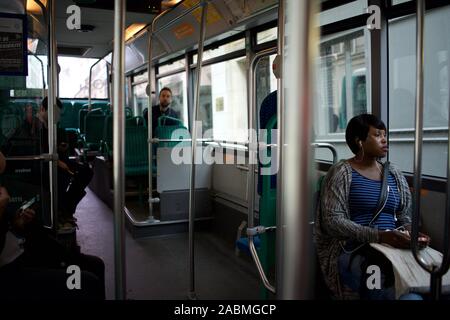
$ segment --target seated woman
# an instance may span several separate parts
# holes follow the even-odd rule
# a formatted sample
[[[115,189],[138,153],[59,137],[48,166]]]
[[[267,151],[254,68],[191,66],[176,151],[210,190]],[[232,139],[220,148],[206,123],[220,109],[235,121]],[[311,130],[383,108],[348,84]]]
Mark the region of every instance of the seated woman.
[[[411,219],[411,196],[406,179],[398,169],[390,166],[387,181],[387,194],[384,201],[380,201],[383,176],[383,165],[377,160],[386,156],[388,149],[385,124],[372,114],[362,114],[351,119],[346,130],[346,143],[356,156],[347,160],[341,160],[330,169],[322,184],[320,203],[317,212],[315,237],[320,265],[327,285],[337,299],[395,299],[393,271],[390,262],[379,253],[364,244],[371,243],[385,243],[397,248],[409,248],[411,240],[409,234]],[[374,258],[381,271],[381,289],[368,290],[366,283],[366,266],[373,264]],[[418,239],[423,246],[429,243],[429,237],[422,234]],[[417,295],[411,294],[400,299],[422,299]],[[405,232],[398,231],[401,226]]]

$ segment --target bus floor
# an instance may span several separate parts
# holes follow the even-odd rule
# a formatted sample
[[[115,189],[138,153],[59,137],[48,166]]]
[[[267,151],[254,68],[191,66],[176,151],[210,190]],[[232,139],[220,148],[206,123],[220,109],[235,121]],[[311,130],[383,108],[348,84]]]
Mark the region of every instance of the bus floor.
[[[188,237],[187,233],[140,239],[135,239],[126,231],[126,247],[127,299],[146,299],[180,300],[187,299],[189,289],[188,252]],[[237,257],[231,247],[210,232],[200,232],[195,234],[195,262],[196,292],[199,299],[217,300],[226,299],[260,299],[260,284],[255,266],[245,257]],[[95,255],[103,259],[105,263],[106,299],[114,299],[114,255],[113,212],[91,191],[87,188],[87,194],[77,208],[76,216],[78,220],[79,229],[77,233],[77,239],[83,253]]]

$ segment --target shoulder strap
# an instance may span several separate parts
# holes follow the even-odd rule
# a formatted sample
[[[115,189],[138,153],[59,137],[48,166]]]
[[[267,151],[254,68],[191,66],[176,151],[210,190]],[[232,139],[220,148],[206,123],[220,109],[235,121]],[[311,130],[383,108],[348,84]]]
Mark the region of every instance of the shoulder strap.
[[[383,166],[382,181],[382,185],[380,195],[377,206],[376,210],[374,212],[372,219],[369,224],[369,226],[376,220],[383,209],[387,201],[387,195],[388,197],[387,190],[388,185],[389,165],[389,161],[388,162],[387,160]]]

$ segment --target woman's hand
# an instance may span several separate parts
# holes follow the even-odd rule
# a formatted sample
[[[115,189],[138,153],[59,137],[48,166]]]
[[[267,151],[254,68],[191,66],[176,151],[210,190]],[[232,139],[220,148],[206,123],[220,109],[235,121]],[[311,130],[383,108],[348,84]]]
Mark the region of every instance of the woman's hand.
[[[392,230],[388,231],[380,231],[379,235],[380,243],[385,243],[390,245],[393,247],[401,249],[409,249],[411,244],[411,239],[409,235],[410,234],[400,232],[400,231],[395,230]]]
[[[431,238],[427,235],[421,232],[419,232],[418,240],[418,244],[419,248],[424,248],[430,245],[431,241]],[[411,225],[407,225],[405,226],[404,227],[405,231],[410,237],[411,231]]]

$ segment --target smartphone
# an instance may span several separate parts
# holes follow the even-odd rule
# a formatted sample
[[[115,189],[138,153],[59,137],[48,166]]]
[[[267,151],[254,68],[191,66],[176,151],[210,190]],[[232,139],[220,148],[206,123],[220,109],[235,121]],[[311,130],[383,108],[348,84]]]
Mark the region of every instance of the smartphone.
[[[19,209],[19,211],[23,211],[29,208],[34,204],[37,202],[37,198],[36,196],[32,198],[28,201],[23,204]]]

